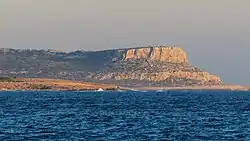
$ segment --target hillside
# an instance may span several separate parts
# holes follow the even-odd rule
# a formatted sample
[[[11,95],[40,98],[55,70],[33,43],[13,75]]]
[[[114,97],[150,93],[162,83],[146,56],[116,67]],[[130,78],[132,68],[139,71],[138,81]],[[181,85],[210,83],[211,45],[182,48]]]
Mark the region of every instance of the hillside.
[[[223,84],[222,80],[218,77],[189,64],[186,53],[180,47],[172,47],[160,46],[158,47],[146,47],[97,51],[77,51],[68,53],[51,50],[32,50],[0,49],[0,75],[5,76],[53,78],[75,80],[80,80],[104,83],[115,84],[123,86],[135,87],[150,86],[201,86],[218,85]]]

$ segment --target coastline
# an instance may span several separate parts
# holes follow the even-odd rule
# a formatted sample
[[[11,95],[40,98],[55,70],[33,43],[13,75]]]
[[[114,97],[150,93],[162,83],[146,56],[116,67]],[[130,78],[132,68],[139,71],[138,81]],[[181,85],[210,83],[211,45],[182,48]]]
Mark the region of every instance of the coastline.
[[[123,90],[142,91],[156,91],[177,90],[221,90],[242,91],[248,91],[250,87],[246,87],[239,85],[233,85],[225,84],[221,85],[199,86],[194,86],[172,87],[150,87],[146,86],[138,87],[120,87],[116,85],[108,84],[102,84],[87,82],[79,81],[65,80],[59,79],[37,78],[18,78],[13,81],[7,82],[0,82],[0,91],[96,91],[99,89],[106,91],[110,90],[117,91]]]
[[[105,90],[117,90],[118,87],[115,85],[111,85],[94,83],[78,81],[65,80],[57,79],[37,78],[18,78],[13,81],[7,82],[0,82],[0,91],[92,91],[100,89]]]
[[[164,91],[165,90],[223,90],[240,91],[248,91],[249,89],[249,88],[239,85],[214,85],[210,86],[192,86],[176,87],[133,87],[135,88],[121,87],[121,88],[125,90],[136,90],[140,91],[151,90],[157,90],[155,91],[160,90],[158,91],[162,90]]]

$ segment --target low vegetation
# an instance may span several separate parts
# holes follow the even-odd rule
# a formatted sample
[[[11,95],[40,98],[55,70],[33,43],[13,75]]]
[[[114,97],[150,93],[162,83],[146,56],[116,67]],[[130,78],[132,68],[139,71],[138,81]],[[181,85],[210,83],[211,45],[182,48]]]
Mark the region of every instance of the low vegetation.
[[[24,82],[20,80],[19,80],[15,77],[0,77],[0,82]]]
[[[28,86],[28,89],[39,90],[49,90],[53,88],[54,87],[46,85],[40,84],[30,84],[32,85]]]

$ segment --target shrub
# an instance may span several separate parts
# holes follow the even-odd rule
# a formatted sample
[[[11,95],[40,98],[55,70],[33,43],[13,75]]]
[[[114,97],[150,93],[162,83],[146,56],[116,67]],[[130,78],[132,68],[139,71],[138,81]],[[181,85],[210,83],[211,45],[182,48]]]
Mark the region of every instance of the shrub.
[[[14,77],[0,77],[0,82],[16,82],[16,78]]]

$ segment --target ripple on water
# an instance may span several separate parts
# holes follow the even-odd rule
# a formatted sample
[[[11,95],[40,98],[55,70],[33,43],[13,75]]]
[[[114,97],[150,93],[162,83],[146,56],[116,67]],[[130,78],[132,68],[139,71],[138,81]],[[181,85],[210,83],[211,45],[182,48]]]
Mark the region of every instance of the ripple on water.
[[[45,139],[54,140],[250,140],[250,92],[209,91],[178,91],[156,92],[151,91],[149,92],[107,92],[103,93],[93,92],[0,92],[0,140],[41,140]]]

